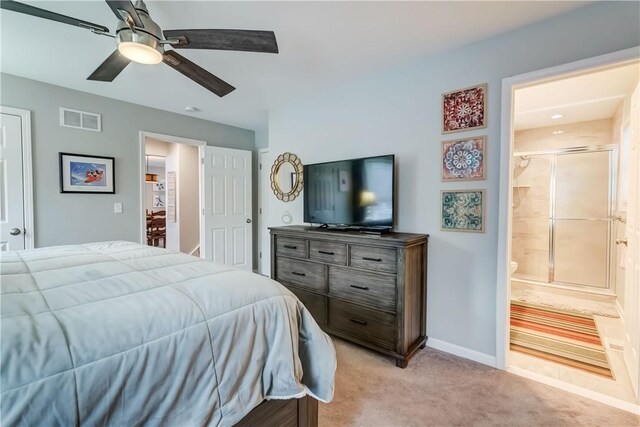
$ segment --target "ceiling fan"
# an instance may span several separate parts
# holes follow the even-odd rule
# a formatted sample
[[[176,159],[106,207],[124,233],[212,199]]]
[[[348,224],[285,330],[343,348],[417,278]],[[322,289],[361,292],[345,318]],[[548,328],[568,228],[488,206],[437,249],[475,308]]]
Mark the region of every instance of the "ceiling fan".
[[[87,78],[90,80],[112,82],[131,61],[146,64],[156,64],[163,62],[220,97],[224,96],[233,91],[234,87],[181,55],[174,50],[165,50],[165,46],[170,46],[174,49],[202,49],[244,51],[267,53],[279,53],[275,35],[272,31],[239,30],[227,29],[204,29],[162,30],[151,18],[143,0],[137,0],[134,5],[130,0],[105,0],[119,20],[115,34],[111,35],[107,27],[53,12],[11,0],[0,0],[0,8],[55,21],[87,29],[96,34],[115,38],[118,48]]]

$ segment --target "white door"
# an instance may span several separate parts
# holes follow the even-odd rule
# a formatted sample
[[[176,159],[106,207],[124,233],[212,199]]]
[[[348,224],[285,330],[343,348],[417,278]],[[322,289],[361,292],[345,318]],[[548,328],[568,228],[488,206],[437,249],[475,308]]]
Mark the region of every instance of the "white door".
[[[2,112],[0,120],[0,246],[0,251],[25,249],[25,218],[23,170],[23,148],[22,119],[20,115],[9,114]]]
[[[204,244],[201,256],[208,260],[227,265],[252,271],[252,188],[251,151],[206,146],[205,150],[204,167],[204,178],[205,204],[203,212],[203,234],[201,240]]]
[[[627,367],[636,396],[638,396],[638,386],[640,382],[640,195],[640,115],[639,96],[640,86],[637,86],[632,96],[630,114],[631,119],[630,130],[628,197],[627,204],[627,218],[625,238],[627,246],[625,260],[625,281],[624,316],[626,342],[624,355]]]
[[[271,272],[270,253],[270,234],[268,228],[267,219],[269,197],[274,197],[270,187],[270,172],[273,161],[268,150],[264,149],[258,152],[259,174],[258,187],[259,191],[258,228],[259,250],[259,273],[270,277]]]

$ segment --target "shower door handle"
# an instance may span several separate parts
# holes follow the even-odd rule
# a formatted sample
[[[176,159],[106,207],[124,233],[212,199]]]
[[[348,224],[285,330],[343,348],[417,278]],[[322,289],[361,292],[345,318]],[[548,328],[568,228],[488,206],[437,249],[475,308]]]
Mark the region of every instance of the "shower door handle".
[[[616,239],[616,241],[615,241],[617,245],[621,245],[628,246],[628,239],[626,238],[622,238],[624,239]]]

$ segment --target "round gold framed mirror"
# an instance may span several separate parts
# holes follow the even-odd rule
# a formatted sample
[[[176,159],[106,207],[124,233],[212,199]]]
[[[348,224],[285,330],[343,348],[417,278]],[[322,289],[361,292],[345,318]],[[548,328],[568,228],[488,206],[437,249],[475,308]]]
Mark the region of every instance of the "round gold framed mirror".
[[[294,154],[286,152],[277,157],[272,166],[270,175],[271,187],[275,196],[280,200],[284,202],[295,200],[302,190],[303,186],[303,166],[299,158]]]

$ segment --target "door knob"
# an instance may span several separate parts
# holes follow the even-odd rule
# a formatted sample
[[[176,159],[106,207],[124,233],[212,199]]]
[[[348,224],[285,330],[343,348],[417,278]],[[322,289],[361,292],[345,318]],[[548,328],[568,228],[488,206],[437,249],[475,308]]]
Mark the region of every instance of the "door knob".
[[[21,233],[21,229],[17,228],[12,228],[9,232],[10,235],[15,236],[20,235]]]
[[[625,245],[626,247],[628,244],[628,239],[626,238],[622,239],[616,239],[616,244],[620,245],[621,244]]]
[[[253,221],[250,219],[246,219],[246,223],[250,223]]]

